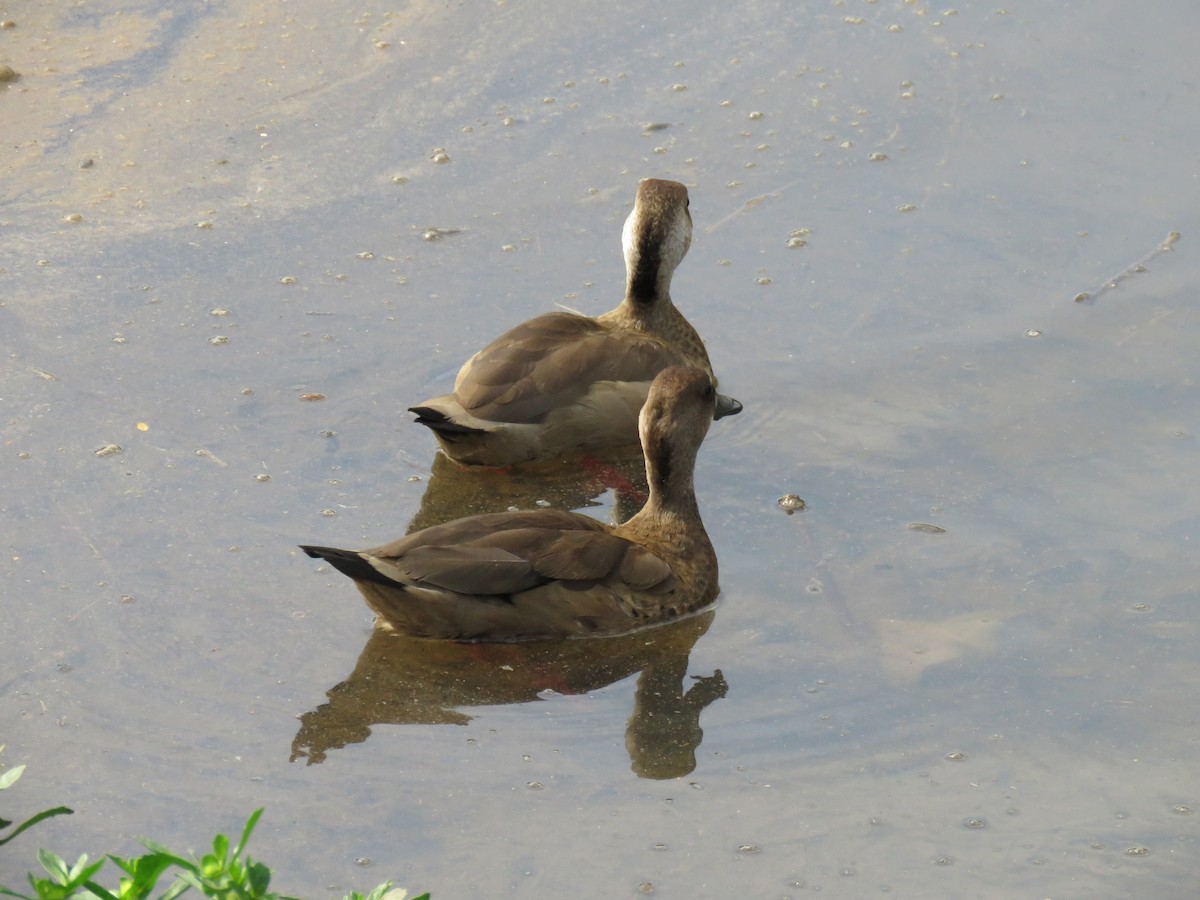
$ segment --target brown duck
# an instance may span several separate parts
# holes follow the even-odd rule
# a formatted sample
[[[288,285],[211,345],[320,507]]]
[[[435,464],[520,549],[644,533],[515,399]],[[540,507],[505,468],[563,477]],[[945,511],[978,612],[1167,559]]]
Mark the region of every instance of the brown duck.
[[[380,625],[414,636],[464,641],[511,641],[612,635],[669,621],[712,605],[719,591],[716,555],[700,518],[692,481],[696,455],[715,413],[717,394],[708,372],[692,367],[669,367],[656,376],[640,415],[639,428],[646,464],[650,496],[644,508],[624,524],[615,527],[573,512],[544,509],[473,516],[428,528],[385,546],[360,552],[303,545],[308,556],[322,558],[355,581]]]
[[[468,360],[459,371],[453,392],[410,408],[420,423],[429,427],[449,457],[463,464],[501,466],[587,449],[636,444],[638,414],[654,376],[669,365],[694,365],[713,375],[704,342],[672,302],[669,291],[672,275],[690,248],[692,229],[687,188],[674,181],[647,179],[639,183],[635,205],[623,228],[623,245],[627,271],[626,297],[616,309],[595,318],[566,312],[543,314],[509,330]],[[742,408],[735,399],[719,396],[715,417],[736,413]]]

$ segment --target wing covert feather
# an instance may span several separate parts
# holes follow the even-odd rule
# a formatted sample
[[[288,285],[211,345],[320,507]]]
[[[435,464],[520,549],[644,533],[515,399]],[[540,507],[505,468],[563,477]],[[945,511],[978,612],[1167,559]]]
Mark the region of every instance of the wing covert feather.
[[[437,587],[463,594],[508,594],[532,588],[545,581],[534,572],[528,560],[499,548],[466,544],[457,546],[425,546],[413,548],[398,559],[382,561],[375,564],[380,571],[404,583],[415,583]]]
[[[561,510],[535,510],[475,516],[433,527],[365,554],[376,571],[401,584],[418,584],[470,595],[509,595],[529,590],[553,580],[603,580],[618,566],[623,554],[637,546],[610,533],[602,522]]]
[[[655,338],[629,331],[611,331],[592,319],[564,313],[550,313],[515,327],[482,350],[463,368],[455,387],[455,397],[465,410],[484,420],[513,423],[539,423],[553,410],[574,402],[599,381],[650,381],[663,368],[682,361],[680,355]]]

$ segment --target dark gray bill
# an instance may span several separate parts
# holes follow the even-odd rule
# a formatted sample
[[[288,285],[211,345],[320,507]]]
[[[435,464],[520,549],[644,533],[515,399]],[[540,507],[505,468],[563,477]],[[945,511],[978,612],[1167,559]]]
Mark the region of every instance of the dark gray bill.
[[[726,416],[735,415],[741,412],[743,408],[742,404],[737,400],[731,397],[717,393],[716,407],[714,415],[714,420],[718,420]]]

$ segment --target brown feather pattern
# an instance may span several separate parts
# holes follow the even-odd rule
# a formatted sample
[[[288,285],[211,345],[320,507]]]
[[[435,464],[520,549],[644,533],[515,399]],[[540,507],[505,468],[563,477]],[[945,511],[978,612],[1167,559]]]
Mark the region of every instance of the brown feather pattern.
[[[574,451],[632,444],[637,440],[637,415],[653,377],[669,365],[692,365],[713,374],[703,340],[672,302],[669,291],[672,276],[691,243],[692,227],[686,188],[677,182],[647,179],[639,183],[635,206],[624,227],[623,242],[627,273],[625,299],[618,307],[596,318],[560,312],[541,315],[504,333],[467,361],[458,374],[453,392],[410,408],[435,435],[444,451],[459,463],[502,466]]]
[[[607,329],[596,320],[565,313],[551,313],[523,323],[495,340],[470,360],[469,377],[461,378],[454,395],[463,409],[478,418],[499,423],[542,423],[553,410],[578,401],[594,383],[602,381],[649,381],[666,366],[685,362],[683,355],[655,337],[632,331]]]
[[[640,420],[651,494],[644,509],[623,525],[612,527],[583,515],[559,510],[534,510],[473,516],[425,529],[383,546],[360,552],[305,546],[306,554],[323,559],[353,579],[382,624],[415,636],[449,639],[500,641],[566,638],[618,633],[662,622],[708,607],[718,595],[716,556],[699,516],[692,483],[695,456],[713,416],[716,393],[708,373],[695,368],[671,367],[656,376]]]

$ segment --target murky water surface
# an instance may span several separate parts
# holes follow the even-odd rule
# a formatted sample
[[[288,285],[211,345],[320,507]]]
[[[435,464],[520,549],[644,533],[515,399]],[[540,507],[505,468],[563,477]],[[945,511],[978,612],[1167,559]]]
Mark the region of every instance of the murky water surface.
[[[20,77],[0,85],[0,303],[4,551],[0,736],[6,765],[30,764],[4,816],[64,803],[75,809],[6,847],[0,881],[16,887],[41,844],[66,854],[134,851],[136,834],[191,848],[267,806],[252,849],[276,868],[278,889],[320,897],[390,879],[440,897],[805,896],[1184,897],[1200,882],[1195,685],[1200,679],[1196,382],[1200,112],[1194,56],[1200,13],[1192,2],[929,5],[923,2],[576,3],[97,3],[13,5],[0,57]],[[641,176],[686,181],[698,232],[673,294],[707,341],[724,387],[747,411],[713,426],[696,474],[702,509],[722,562],[723,599],[715,615],[621,641],[534,648],[445,646],[371,636],[369,614],[351,585],[299,554],[297,542],[368,547],[456,514],[539,501],[618,516],[636,488],[638,465],[468,476],[447,467],[402,409],[448,387],[460,361],[504,328],[558,304],[600,313],[621,297],[620,227]],[[792,492],[807,504],[789,516],[776,501]]]

